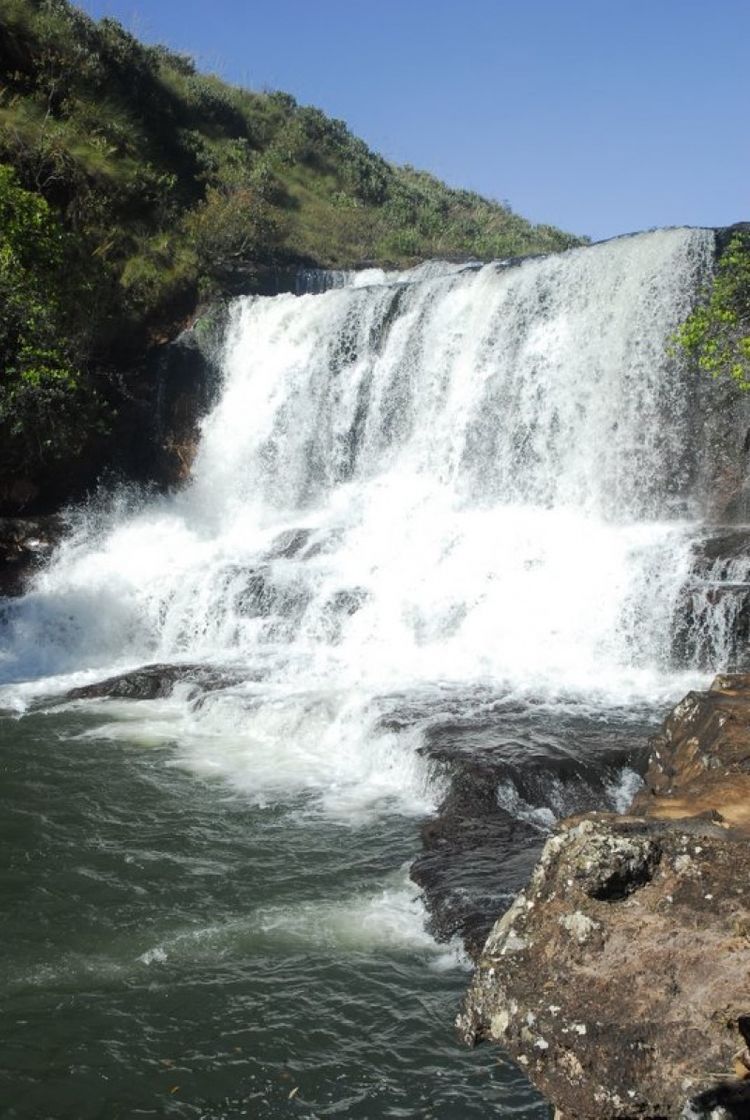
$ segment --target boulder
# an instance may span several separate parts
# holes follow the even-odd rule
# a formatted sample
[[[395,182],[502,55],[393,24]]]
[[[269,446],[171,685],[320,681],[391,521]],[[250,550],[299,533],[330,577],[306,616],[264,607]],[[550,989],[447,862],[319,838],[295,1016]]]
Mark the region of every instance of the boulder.
[[[627,815],[590,813],[566,820],[546,843],[530,882],[491,929],[456,1027],[468,1045],[484,1039],[500,1043],[555,1106],[561,1120],[601,1120],[605,1118],[721,1118],[750,1116],[750,851],[750,675],[718,677],[709,691],[691,693],[675,708],[652,743],[646,783]]]

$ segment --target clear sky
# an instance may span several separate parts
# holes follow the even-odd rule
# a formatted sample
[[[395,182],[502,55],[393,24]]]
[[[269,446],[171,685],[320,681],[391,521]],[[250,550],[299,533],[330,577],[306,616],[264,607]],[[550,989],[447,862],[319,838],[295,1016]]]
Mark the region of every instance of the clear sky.
[[[202,67],[249,87],[282,89],[348,123],[352,130],[389,159],[430,170],[451,183],[506,201],[523,216],[597,238],[662,225],[720,225],[750,218],[750,65],[750,0],[85,0],[79,5],[96,17],[112,15],[142,39],[191,53]]]

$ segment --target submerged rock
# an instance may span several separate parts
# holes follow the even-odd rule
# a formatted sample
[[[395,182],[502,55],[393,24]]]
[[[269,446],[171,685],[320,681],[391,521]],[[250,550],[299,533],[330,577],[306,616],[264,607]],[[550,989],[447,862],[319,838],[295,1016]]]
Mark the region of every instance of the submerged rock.
[[[74,688],[66,693],[65,700],[115,698],[137,700],[151,700],[170,696],[178,684],[183,683],[194,685],[204,692],[231,686],[247,679],[247,675],[229,673],[225,670],[202,664],[151,664],[87,685]]]
[[[750,676],[719,677],[709,692],[690,694],[676,707],[653,742],[646,784],[627,816],[593,813],[566,820],[547,842],[529,883],[490,932],[457,1025],[464,1042],[494,1041],[505,1047],[565,1120],[600,1120],[604,1118],[709,1118],[750,1116],[750,1069],[744,1063],[750,1019]]]

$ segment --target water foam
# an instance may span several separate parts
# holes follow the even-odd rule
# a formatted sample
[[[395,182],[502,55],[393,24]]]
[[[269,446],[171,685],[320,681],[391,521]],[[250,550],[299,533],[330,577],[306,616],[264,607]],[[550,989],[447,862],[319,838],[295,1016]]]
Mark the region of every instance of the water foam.
[[[169,935],[139,954],[136,960],[147,966],[171,963],[175,957],[216,961],[225,955],[263,951],[284,955],[302,949],[306,951],[369,952],[420,953],[442,967],[446,958],[455,964],[464,962],[459,945],[439,946],[426,931],[424,906],[408,876],[407,869],[403,868],[388,878],[381,888],[373,891],[361,890],[345,897],[262,906],[240,919],[187,929]]]

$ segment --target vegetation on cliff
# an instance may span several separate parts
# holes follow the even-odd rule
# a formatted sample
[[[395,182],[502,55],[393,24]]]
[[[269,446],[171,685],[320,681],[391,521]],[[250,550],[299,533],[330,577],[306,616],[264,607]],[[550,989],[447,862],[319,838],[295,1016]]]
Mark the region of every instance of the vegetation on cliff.
[[[750,229],[741,229],[732,236],[720,257],[715,275],[703,301],[680,327],[677,337],[682,348],[697,359],[698,366],[713,376],[729,376],[742,390],[750,390]]]
[[[432,256],[494,257],[560,250],[578,240],[549,226],[533,226],[504,206],[469,192],[449,189],[430,175],[391,165],[349,132],[346,126],[282,93],[254,93],[197,71],[191,59],[160,46],[144,46],[112,19],[94,21],[64,0],[0,0],[0,301],[3,323],[0,333],[0,476],[73,453],[93,427],[107,425],[121,395],[112,374],[134,362],[151,343],[167,336],[205,298],[257,288],[268,269],[295,265],[348,266],[367,260],[402,266]]]

